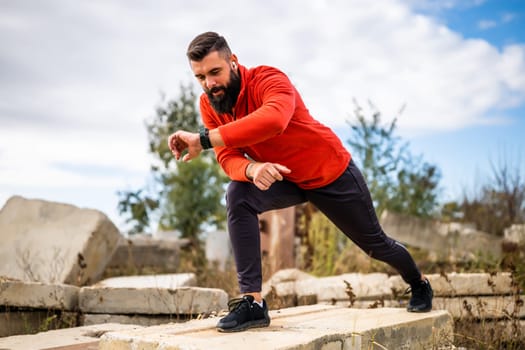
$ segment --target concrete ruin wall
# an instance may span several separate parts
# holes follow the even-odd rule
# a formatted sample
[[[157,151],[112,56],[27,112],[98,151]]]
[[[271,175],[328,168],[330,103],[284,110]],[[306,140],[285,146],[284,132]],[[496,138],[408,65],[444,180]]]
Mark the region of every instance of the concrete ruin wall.
[[[196,287],[194,274],[135,276],[108,280],[89,287],[78,287],[66,285],[55,285],[7,280],[0,280],[0,301],[5,309],[0,314],[0,336],[33,333],[44,328],[56,329],[50,320],[60,321],[67,326],[91,325],[101,323],[117,323],[147,326],[184,321],[196,318],[219,314],[227,309],[228,295],[223,290]],[[356,308],[405,307],[409,296],[404,294],[407,286],[399,276],[390,276],[381,273],[365,274],[357,273],[318,278],[295,269],[280,270],[264,284],[263,295],[272,309],[316,304],[335,305]],[[469,274],[450,273],[441,275],[428,275],[434,290],[434,310],[446,310],[455,318],[471,318],[489,320],[496,320],[508,317],[525,320],[524,296],[509,273],[489,274],[485,273]]]

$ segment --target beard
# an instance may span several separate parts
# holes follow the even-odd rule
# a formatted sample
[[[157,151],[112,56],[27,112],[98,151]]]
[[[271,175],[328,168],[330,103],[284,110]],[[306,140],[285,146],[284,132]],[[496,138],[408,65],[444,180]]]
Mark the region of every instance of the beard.
[[[241,87],[241,82],[240,75],[231,69],[230,72],[230,80],[228,84],[224,86],[217,86],[210,89],[205,90],[208,97],[211,105],[215,111],[219,114],[231,114],[236,103]],[[222,95],[215,96],[212,94],[219,91],[223,91]]]

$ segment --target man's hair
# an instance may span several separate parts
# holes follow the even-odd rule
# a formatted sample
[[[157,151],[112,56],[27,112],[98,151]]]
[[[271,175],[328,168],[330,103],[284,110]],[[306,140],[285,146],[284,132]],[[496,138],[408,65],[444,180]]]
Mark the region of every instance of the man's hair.
[[[189,60],[198,62],[200,61],[211,52],[218,51],[222,58],[229,59],[231,56],[231,51],[227,43],[225,38],[214,32],[206,32],[199,35],[193,39],[189,45],[187,52],[187,56]]]

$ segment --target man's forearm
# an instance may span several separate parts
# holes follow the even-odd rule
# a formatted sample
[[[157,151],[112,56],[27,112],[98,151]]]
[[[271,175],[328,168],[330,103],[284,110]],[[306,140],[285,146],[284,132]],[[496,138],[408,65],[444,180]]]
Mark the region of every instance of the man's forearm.
[[[221,147],[225,145],[221,135],[218,128],[214,128],[216,129],[209,130],[209,138],[212,146],[215,147]]]

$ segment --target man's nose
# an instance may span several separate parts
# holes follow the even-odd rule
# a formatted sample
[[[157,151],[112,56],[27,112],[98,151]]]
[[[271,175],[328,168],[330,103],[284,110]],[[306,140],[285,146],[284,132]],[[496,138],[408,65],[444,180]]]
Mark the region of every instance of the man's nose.
[[[206,80],[206,86],[209,90],[210,89],[217,85],[216,80],[212,77],[207,77]]]

